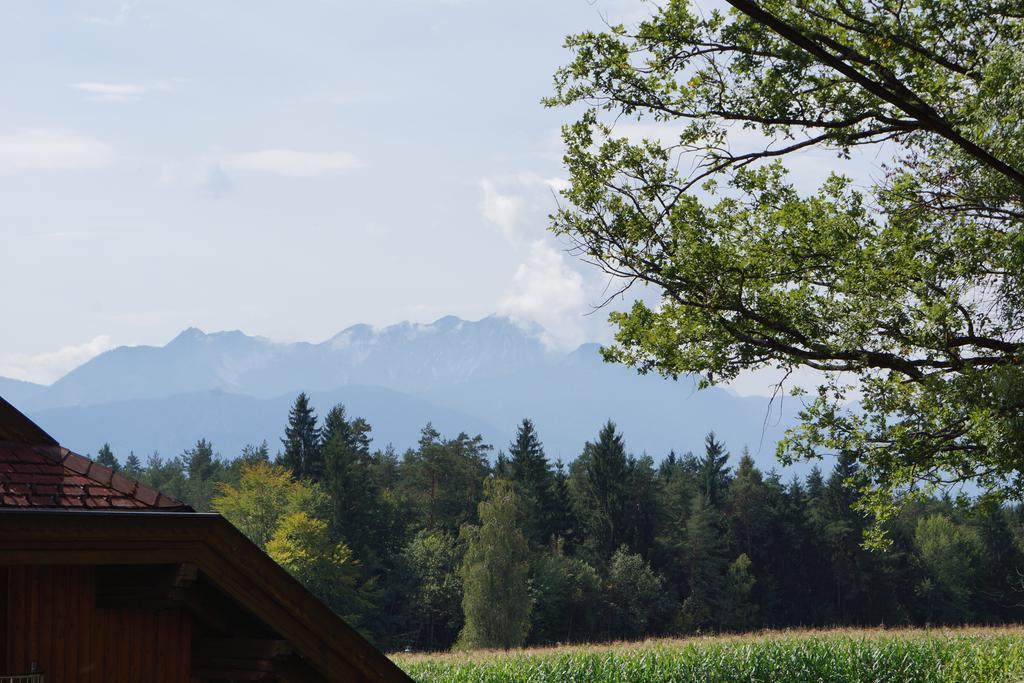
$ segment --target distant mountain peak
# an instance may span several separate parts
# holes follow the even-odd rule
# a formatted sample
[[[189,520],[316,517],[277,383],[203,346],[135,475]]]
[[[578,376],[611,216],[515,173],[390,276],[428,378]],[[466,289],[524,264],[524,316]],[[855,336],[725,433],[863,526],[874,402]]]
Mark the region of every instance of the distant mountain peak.
[[[37,397],[40,405],[55,406],[86,405],[204,391],[220,390],[260,397],[270,397],[289,392],[332,389],[353,384],[382,387],[397,391],[416,392],[439,386],[500,376],[529,368],[549,365],[562,357],[542,344],[542,328],[526,326],[505,317],[492,315],[473,321],[449,314],[428,323],[403,322],[387,326],[353,325],[321,343],[279,343],[233,330],[206,332],[193,326],[182,331],[164,346],[117,347],[74,369]]]
[[[171,340],[166,346],[177,345],[179,344],[193,342],[204,338],[208,335],[200,329],[196,327],[190,326],[182,331]]]
[[[461,328],[466,321],[465,321],[457,316],[452,315],[448,315],[438,319],[429,325],[429,327],[444,329],[456,329]]]
[[[544,331],[542,327],[534,323],[523,324],[506,317],[493,314],[477,320],[469,320],[453,315],[448,315],[426,323],[406,321],[380,327],[363,324],[358,324],[347,327],[324,343],[338,350],[350,348],[355,344],[377,342],[382,339],[399,340],[409,340],[428,335],[447,335],[480,331],[501,331],[528,340],[540,338]]]

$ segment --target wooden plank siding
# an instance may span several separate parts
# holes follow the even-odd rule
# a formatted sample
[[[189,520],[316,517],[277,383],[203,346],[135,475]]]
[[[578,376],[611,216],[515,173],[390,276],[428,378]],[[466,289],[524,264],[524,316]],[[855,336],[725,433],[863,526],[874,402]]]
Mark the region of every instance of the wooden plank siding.
[[[101,609],[96,607],[95,568],[90,566],[62,566],[27,565],[0,567],[0,661],[4,666],[0,674],[29,672],[34,662],[49,683],[189,683],[191,628],[190,616],[179,608],[157,610],[137,608]]]

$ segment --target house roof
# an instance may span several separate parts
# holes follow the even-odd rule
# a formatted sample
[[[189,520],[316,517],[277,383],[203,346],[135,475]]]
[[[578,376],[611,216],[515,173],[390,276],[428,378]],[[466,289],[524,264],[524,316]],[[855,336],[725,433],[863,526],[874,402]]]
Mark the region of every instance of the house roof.
[[[62,447],[49,435],[7,402],[0,397],[0,507],[41,508],[72,508],[171,511],[190,512],[190,507],[134,480]]]
[[[204,513],[118,512],[80,509],[72,510],[9,508],[0,510],[0,564],[126,565],[133,566],[186,562],[194,565],[232,600],[283,637],[318,675],[311,680],[339,681],[373,681],[383,683],[411,683],[411,679],[396,665],[361,636],[220,515]]]
[[[0,398],[0,564],[126,565],[141,566],[188,562],[240,607],[285,639],[314,674],[300,680],[410,682],[409,677],[219,514],[196,513],[186,505],[66,449],[6,401]]]
[[[22,444],[0,442],[0,507],[119,509],[189,512],[190,507],[134,480],[66,449],[56,446],[33,446]]]
[[[19,443],[23,444],[57,446],[57,441],[0,396],[0,442]]]

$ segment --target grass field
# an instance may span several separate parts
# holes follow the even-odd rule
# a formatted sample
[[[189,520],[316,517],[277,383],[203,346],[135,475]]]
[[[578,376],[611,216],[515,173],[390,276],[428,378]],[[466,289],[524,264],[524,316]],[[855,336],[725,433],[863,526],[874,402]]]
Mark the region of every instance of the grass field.
[[[417,681],[461,683],[510,681],[537,682],[632,682],[666,681],[833,682],[978,682],[1024,681],[1024,627],[999,628],[802,631],[768,632],[744,635],[515,650],[422,654],[396,654],[391,657]]]

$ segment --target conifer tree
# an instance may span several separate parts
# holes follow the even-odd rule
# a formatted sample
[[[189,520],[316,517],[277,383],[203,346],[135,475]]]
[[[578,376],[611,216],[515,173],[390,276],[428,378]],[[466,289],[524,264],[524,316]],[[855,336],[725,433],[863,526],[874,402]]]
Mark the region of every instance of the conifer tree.
[[[307,395],[303,392],[299,394],[289,412],[289,417],[282,443],[284,450],[278,457],[278,464],[287,468],[298,478],[309,478],[317,482],[323,477],[323,465],[319,430],[315,413],[309,402]]]
[[[714,432],[709,432],[705,438],[705,453],[700,462],[701,491],[710,505],[718,507],[722,502],[728,480],[728,474],[729,468],[725,466],[729,456],[723,443],[718,441]]]
[[[376,526],[374,517],[377,493],[373,476],[370,449],[370,426],[363,418],[348,419],[343,405],[339,404],[331,409],[325,418],[322,436],[322,449],[324,464],[324,483],[332,501],[332,520],[333,534],[345,541],[359,559],[365,562]]]
[[[537,545],[545,545],[557,531],[553,522],[555,485],[554,475],[532,421],[524,418],[518,429],[515,440],[509,445],[509,459],[508,468],[521,500],[524,522],[524,533],[529,541]]]
[[[104,443],[97,453],[96,462],[116,472],[120,469],[120,464],[114,455],[109,444],[110,443]]]
[[[184,485],[185,499],[190,505],[198,511],[210,511],[215,491],[214,478],[220,469],[221,464],[215,456],[212,444],[204,439],[199,439],[193,448],[186,450],[183,454],[181,460],[188,478]]]
[[[142,464],[140,459],[135,455],[134,451],[131,451],[126,459],[124,469],[124,475],[138,480],[142,473]]]
[[[754,554],[755,542],[762,540],[762,534],[766,532],[765,523],[769,521],[766,506],[766,490],[760,470],[758,470],[748,452],[744,449],[735,477],[730,484],[727,499],[727,505],[735,539],[744,554],[750,557]]]
[[[840,453],[832,472],[818,494],[818,483],[814,480],[815,494],[809,509],[812,527],[825,553],[832,582],[830,603],[834,611],[834,617],[844,621],[853,617],[855,613],[864,607],[861,602],[867,578],[865,568],[870,562],[862,545],[865,522],[864,517],[852,507],[857,498],[857,478],[859,474],[856,460],[851,453]]]
[[[471,437],[462,432],[455,439],[442,439],[438,431],[429,423],[422,430],[418,448],[406,452],[401,466],[402,474],[399,487],[416,512],[415,528],[440,529],[456,534],[462,524],[473,520],[476,516],[477,506],[483,495],[483,481],[489,470],[486,454],[491,448],[479,435]]]
[[[689,593],[682,605],[679,625],[684,631],[711,630],[720,624],[720,617],[727,565],[724,525],[720,513],[709,502],[703,494],[699,494],[694,500],[687,524],[686,557],[689,573]]]
[[[653,459],[645,454],[638,458],[632,456],[628,458],[628,476],[625,492],[625,531],[622,539],[632,550],[647,558],[654,548],[658,522],[660,515],[656,476]]]
[[[205,481],[211,478],[217,467],[214,457],[214,451],[211,443],[204,439],[199,439],[194,447],[185,451],[182,458],[190,481]]]
[[[522,645],[529,631],[532,603],[529,586],[528,544],[519,526],[520,502],[510,481],[491,478],[485,483],[485,500],[479,504],[480,526],[465,525],[460,533],[468,548],[460,571],[464,586],[463,607],[465,623],[459,643],[467,647],[492,648],[509,648]]]
[[[585,536],[584,543],[590,548],[598,564],[607,564],[612,554],[625,539],[629,467],[622,436],[616,430],[615,424],[610,419],[600,431],[596,442],[586,444],[582,455],[573,463],[570,484],[574,512],[584,527]]]

